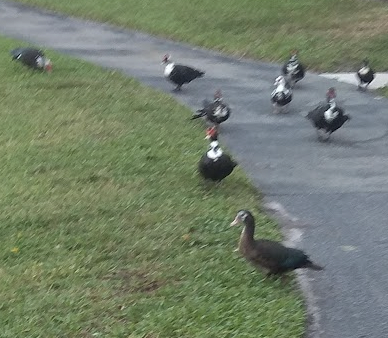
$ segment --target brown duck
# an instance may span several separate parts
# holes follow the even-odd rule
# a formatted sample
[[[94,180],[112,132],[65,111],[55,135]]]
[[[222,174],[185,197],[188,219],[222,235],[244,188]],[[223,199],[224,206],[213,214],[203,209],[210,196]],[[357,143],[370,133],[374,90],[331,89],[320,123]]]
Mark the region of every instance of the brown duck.
[[[254,239],[255,223],[253,215],[248,210],[240,210],[231,224],[233,226],[243,223],[244,224],[244,228],[241,234],[238,250],[247,260],[257,268],[268,270],[267,276],[274,275],[280,275],[293,270],[301,268],[308,268],[314,270],[323,270],[323,267],[313,263],[303,251],[298,249],[287,247],[278,242],[264,239]]]

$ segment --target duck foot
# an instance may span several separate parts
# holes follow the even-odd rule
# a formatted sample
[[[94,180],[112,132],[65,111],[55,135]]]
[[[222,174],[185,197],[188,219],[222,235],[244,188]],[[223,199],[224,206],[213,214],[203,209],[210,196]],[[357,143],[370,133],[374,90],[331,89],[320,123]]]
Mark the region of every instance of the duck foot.
[[[284,285],[288,284],[290,282],[291,278],[289,275],[284,274],[280,276],[281,284]]]
[[[318,137],[318,141],[323,142],[327,142],[329,140],[331,133],[329,132],[325,132],[324,130],[318,129],[317,132]]]
[[[273,108],[273,114],[278,115],[280,112],[281,114],[281,108],[279,106],[275,105],[273,105],[274,110]]]
[[[173,92],[180,92],[181,90],[181,86],[178,86],[171,91]]]

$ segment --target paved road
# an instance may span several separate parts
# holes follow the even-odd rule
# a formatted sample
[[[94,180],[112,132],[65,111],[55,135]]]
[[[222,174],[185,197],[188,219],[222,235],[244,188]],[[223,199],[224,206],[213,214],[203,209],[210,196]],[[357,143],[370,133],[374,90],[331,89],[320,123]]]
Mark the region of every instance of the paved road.
[[[151,37],[141,33],[115,29],[107,26],[51,14],[0,1],[0,34],[28,41],[111,68],[115,68],[139,79],[147,85],[169,92],[173,87],[162,78],[161,56],[170,51],[175,60],[205,69],[207,73],[205,78],[192,83],[176,99],[193,108],[198,108],[203,98],[210,97],[216,88],[222,88],[225,97],[234,109],[234,115],[222,128],[222,141],[236,157],[256,185],[265,195],[266,202],[282,217],[288,235],[293,235],[298,245],[310,252],[314,260],[326,264],[326,271],[307,275],[301,279],[309,296],[309,304],[315,307],[314,323],[310,328],[316,338],[377,338],[388,337],[388,227],[386,223],[388,212],[386,205],[388,198],[387,152],[388,100],[376,98],[373,94],[357,92],[353,86],[309,74],[296,90],[290,114],[286,116],[271,116],[269,96],[274,78],[278,75],[279,65],[231,59],[212,52]],[[317,143],[315,132],[303,115],[322,98],[328,86],[337,86],[339,99],[353,118],[345,127],[334,134],[331,142],[326,144]]]

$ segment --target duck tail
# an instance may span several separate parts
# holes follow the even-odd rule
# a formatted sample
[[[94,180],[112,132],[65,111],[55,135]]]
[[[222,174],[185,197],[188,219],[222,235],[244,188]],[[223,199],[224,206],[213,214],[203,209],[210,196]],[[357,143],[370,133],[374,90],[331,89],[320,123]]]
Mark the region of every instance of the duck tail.
[[[310,269],[312,270],[319,271],[324,270],[324,267],[320,266],[321,265],[316,264],[309,260],[305,266],[305,267]]]
[[[193,117],[192,115],[191,119],[192,120],[202,117],[206,115],[206,111],[205,113],[204,109],[199,109],[199,111],[198,109],[194,115],[193,113]]]

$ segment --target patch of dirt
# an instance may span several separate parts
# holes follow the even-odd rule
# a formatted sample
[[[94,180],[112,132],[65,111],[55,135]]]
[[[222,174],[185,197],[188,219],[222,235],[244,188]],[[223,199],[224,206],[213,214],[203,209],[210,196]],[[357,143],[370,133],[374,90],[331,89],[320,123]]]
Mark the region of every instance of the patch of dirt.
[[[110,274],[103,276],[103,279],[106,280],[118,281],[120,286],[119,287],[120,292],[127,293],[139,293],[137,292],[149,293],[153,292],[157,290],[161,287],[166,284],[166,281],[158,280],[146,272],[137,270],[123,270],[112,271]]]

